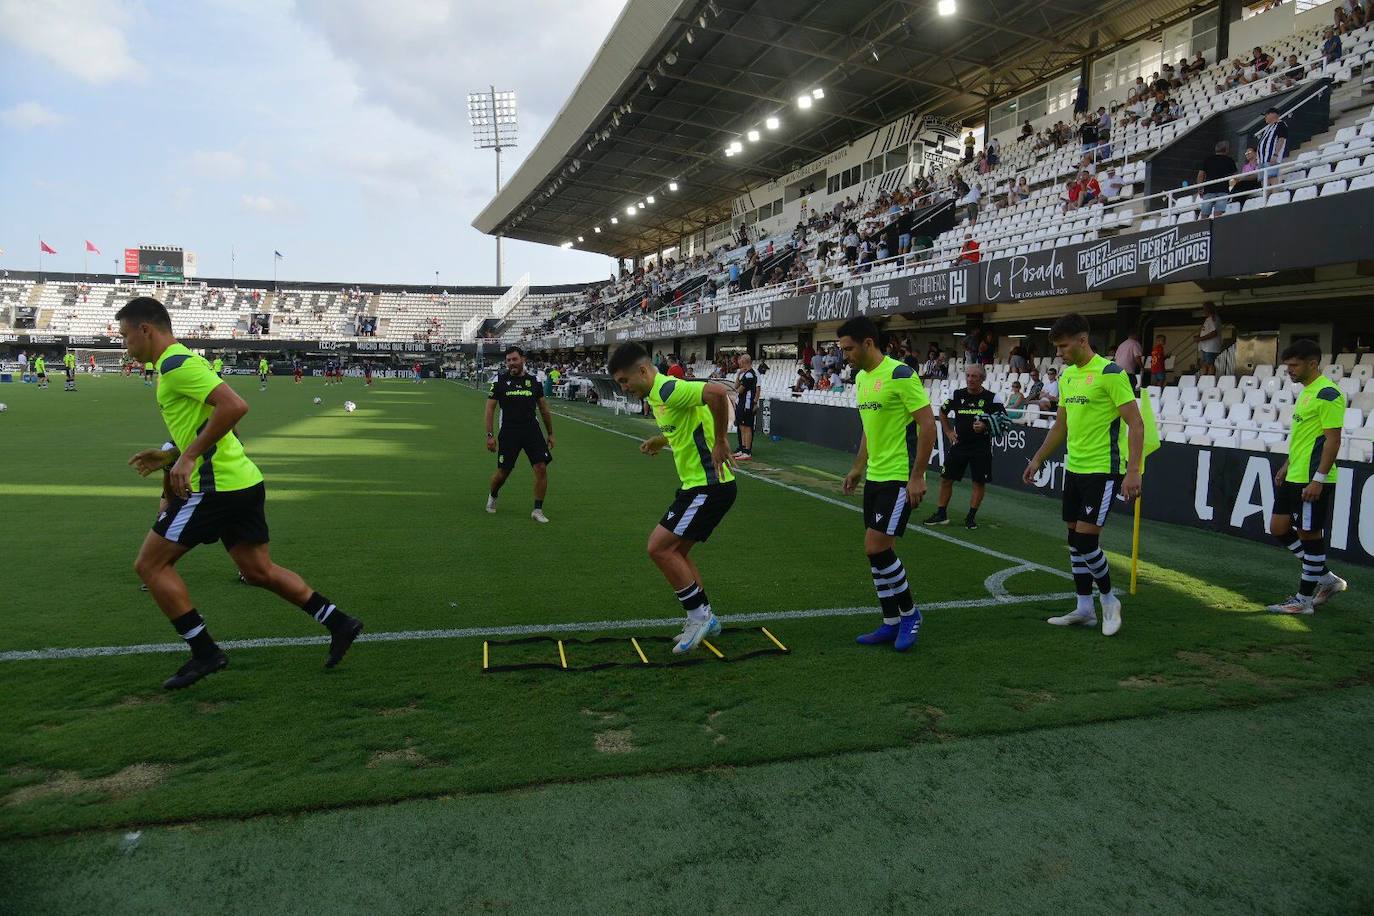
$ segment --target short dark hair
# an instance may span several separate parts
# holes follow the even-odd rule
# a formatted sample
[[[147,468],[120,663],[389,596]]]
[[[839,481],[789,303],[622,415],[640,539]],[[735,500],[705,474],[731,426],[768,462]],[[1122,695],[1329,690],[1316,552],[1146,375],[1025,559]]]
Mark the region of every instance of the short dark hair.
[[[519,346],[511,345],[506,348],[503,353],[503,357],[508,356],[512,353],[516,353],[523,357],[526,356],[524,352]]]
[[[1324,353],[1316,341],[1306,338],[1294,340],[1284,349],[1281,356],[1281,360],[1297,359],[1305,361],[1320,360]]]
[[[1069,313],[1056,321],[1052,326],[1048,335],[1050,340],[1060,340],[1066,338],[1089,333],[1090,325],[1085,317],[1077,313]]]
[[[884,337],[873,320],[865,316],[856,316],[843,323],[836,332],[837,338],[847,336],[861,344],[866,339],[872,339],[876,346],[882,346]]]
[[[141,296],[129,300],[114,316],[116,321],[127,320],[134,324],[148,323],[169,332],[172,330],[172,323],[168,311],[160,301],[153,297]]]
[[[608,370],[611,375],[633,368],[640,362],[649,358],[647,351],[637,343],[627,342],[619,346],[611,356],[608,365]]]

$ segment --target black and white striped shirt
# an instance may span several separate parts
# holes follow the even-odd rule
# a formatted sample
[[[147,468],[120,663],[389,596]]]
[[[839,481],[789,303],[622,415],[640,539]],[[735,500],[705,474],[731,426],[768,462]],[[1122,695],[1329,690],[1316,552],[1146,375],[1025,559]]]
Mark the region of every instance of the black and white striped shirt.
[[[1267,124],[1255,134],[1258,144],[1257,150],[1259,162],[1263,164],[1269,164],[1277,158],[1281,159],[1286,149],[1286,144],[1288,133],[1286,125],[1280,120],[1271,124]]]

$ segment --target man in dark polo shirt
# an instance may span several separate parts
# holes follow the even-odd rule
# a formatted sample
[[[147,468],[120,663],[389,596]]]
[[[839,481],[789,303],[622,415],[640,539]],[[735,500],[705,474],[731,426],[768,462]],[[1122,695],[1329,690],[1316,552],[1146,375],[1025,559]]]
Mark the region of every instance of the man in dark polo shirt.
[[[992,464],[992,415],[1005,413],[1005,406],[998,395],[984,387],[985,371],[982,366],[974,364],[968,367],[966,374],[967,386],[954,391],[938,413],[948,444],[941,479],[938,509],[923,523],[931,526],[948,524],[947,509],[951,499],[954,482],[962,480],[966,471],[972,473],[972,495],[964,526],[971,531],[977,528],[976,514],[985,495],[986,483],[990,480]]]
[[[505,352],[506,372],[499,375],[493,384],[485,412],[486,443],[488,451],[498,453],[498,467],[491,480],[490,493],[486,506],[487,513],[495,513],[498,495],[522,451],[527,455],[534,474],[534,508],[530,517],[541,524],[549,521],[542,510],[547,488],[547,466],[552,460],[551,450],[554,446],[552,418],[541,383],[526,371],[523,350],[512,345]],[[501,425],[498,437],[492,430],[497,405],[501,408]],[[542,434],[536,418],[536,409],[542,419],[547,435]]]

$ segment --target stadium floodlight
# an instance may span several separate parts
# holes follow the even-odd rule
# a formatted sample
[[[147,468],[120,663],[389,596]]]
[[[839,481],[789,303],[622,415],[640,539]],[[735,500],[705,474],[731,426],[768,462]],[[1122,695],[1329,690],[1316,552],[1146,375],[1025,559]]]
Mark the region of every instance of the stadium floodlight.
[[[645,202],[641,201],[637,204],[637,209],[641,210],[645,208]]]
[[[564,249],[570,249],[574,244],[570,241],[564,241],[560,247]]]
[[[779,128],[780,122],[777,117],[768,117],[765,122],[766,129],[775,130]]]
[[[812,99],[810,95],[802,95],[797,98],[797,104],[799,108],[805,110],[812,107]]]
[[[668,190],[671,192],[676,192],[679,187],[678,183],[675,181],[670,181],[668,184]]]
[[[955,0],[939,0],[937,7],[938,14],[942,16],[952,16],[956,11],[956,4]]]
[[[492,85],[486,91],[470,92],[468,96],[469,121],[476,149],[494,149],[496,159],[496,188],[498,195],[501,187],[501,149],[515,146],[518,138],[518,107],[516,91],[510,90],[497,91]],[[501,235],[496,236],[496,285],[502,286]]]
[[[610,223],[617,226],[619,221],[617,217],[612,216],[610,219]]]
[[[724,150],[724,154],[727,158],[729,157],[733,157],[734,153],[733,148],[728,147]]]
[[[810,94],[814,100],[822,100],[825,96],[825,91],[821,88],[813,88]]]
[[[746,133],[747,139],[751,142],[757,142],[760,138],[760,132],[755,129],[751,129]]]
[[[741,142],[737,141],[733,141],[729,147],[730,151],[737,154],[743,151],[743,146]]]
[[[626,216],[634,216],[637,212],[635,206],[631,205],[626,207]]]
[[[600,234],[602,230],[600,226],[595,226],[593,230],[595,234]]]
[[[646,198],[646,202],[651,205],[656,202],[656,198],[652,195],[648,195]]]
[[[584,242],[584,237],[580,235],[579,235],[576,240],[579,244]]]

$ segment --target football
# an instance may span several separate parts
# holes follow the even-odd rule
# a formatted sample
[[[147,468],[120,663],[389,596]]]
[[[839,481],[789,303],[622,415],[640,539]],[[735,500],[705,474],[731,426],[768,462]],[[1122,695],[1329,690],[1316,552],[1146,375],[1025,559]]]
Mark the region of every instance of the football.
[[[356,410],[356,404],[351,401],[345,401],[344,406],[345,411],[350,413]]]
[[[322,398],[316,396],[313,400],[314,405],[318,405],[322,403]]]
[[[5,403],[0,403],[0,412],[4,412],[7,411],[8,407]]]

